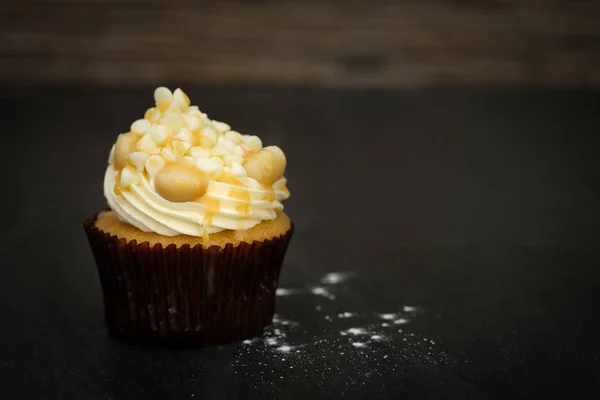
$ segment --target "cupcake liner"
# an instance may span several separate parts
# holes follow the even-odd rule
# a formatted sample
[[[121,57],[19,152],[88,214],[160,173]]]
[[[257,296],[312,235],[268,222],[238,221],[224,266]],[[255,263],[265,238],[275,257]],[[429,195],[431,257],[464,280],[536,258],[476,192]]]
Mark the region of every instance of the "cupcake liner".
[[[96,216],[83,223],[97,266],[103,294],[106,320],[110,334],[128,341],[138,343],[183,344],[210,345],[248,338],[257,334],[273,319],[275,307],[275,293],[285,253],[293,233],[293,227],[282,236],[260,242],[247,243],[243,242],[236,246],[228,243],[225,247],[211,246],[206,249],[199,245],[192,247],[185,245],[178,248],[173,244],[164,247],[160,244],[150,246],[147,242],[139,243],[112,236],[95,227]]]

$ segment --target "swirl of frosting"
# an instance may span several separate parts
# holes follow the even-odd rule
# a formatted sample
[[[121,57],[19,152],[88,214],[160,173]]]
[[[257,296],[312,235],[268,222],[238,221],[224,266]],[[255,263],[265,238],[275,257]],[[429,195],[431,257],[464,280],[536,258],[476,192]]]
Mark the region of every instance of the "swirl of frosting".
[[[277,146],[262,147],[262,142],[257,136],[243,135],[233,130],[225,123],[211,120],[195,106],[190,106],[190,100],[180,88],[172,92],[168,88],[160,87],[154,91],[156,106],[147,110],[143,119],[135,121],[128,132],[120,135],[111,150],[104,180],[104,193],[110,207],[120,219],[146,232],[152,231],[165,236],[186,235],[208,238],[209,234],[225,230],[246,230],[264,221],[275,219],[277,212],[284,209],[280,201],[288,198],[290,194],[286,186],[287,180],[283,175],[286,167],[286,156]]]

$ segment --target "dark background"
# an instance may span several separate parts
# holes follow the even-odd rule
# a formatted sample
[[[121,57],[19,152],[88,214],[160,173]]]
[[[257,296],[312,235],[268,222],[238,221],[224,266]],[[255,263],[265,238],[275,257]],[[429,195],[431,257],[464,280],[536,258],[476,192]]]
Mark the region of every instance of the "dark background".
[[[533,84],[547,86],[599,84],[600,40],[600,2],[588,0],[296,0],[3,0],[0,21],[0,78],[30,84],[35,82],[115,85],[146,84],[154,86],[172,81],[202,84],[259,84],[342,87],[409,87],[429,85]]]
[[[0,399],[146,399],[382,398],[505,399],[598,398],[600,391],[600,313],[597,306],[600,257],[596,249],[600,237],[598,135],[600,120],[598,3],[590,1],[428,1],[213,2],[132,0],[52,0],[3,3],[0,33],[1,206],[0,261]],[[297,228],[283,268],[280,287],[297,291],[295,295],[277,297],[277,320],[258,341],[200,349],[167,349],[132,346],[109,337],[105,330],[99,280],[82,226],[83,220],[106,206],[101,186],[110,146],[152,103],[152,91],[157,86],[182,87],[203,112],[243,133],[255,134],[286,151],[291,198],[284,203]],[[324,274],[345,271],[356,274],[338,286],[319,283]],[[383,327],[379,313],[399,313],[407,323]],[[365,327],[370,335],[353,337],[341,335],[350,327]],[[293,349],[285,354],[267,343],[274,337]],[[335,299],[310,294],[313,286],[327,288]],[[351,318],[339,317],[344,312],[357,313]],[[359,339],[366,347],[352,346]]]

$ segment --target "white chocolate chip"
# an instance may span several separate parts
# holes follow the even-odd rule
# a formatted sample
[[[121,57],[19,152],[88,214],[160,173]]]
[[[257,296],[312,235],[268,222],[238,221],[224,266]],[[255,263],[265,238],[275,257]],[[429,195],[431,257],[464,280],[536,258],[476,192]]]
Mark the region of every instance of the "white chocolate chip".
[[[115,145],[114,164],[115,168],[120,169],[124,168],[127,164],[128,160],[128,156],[134,149],[139,138],[140,137],[132,132],[130,132],[119,135]]]
[[[111,148],[109,155],[108,161],[109,162],[107,163],[112,165],[114,163],[115,155],[115,149],[116,145],[113,145]]]
[[[189,149],[190,149],[191,145],[189,142],[177,141],[173,141],[173,147],[174,153],[176,157],[181,157],[185,155]]]
[[[144,119],[150,120],[153,114],[154,114],[155,108],[153,107],[149,108],[148,108],[144,115]]]
[[[177,88],[173,93],[173,97],[174,101],[179,107],[182,111],[186,111],[188,107],[190,104],[190,100],[188,96],[179,88]]]
[[[175,133],[180,131],[184,124],[184,123],[183,119],[181,115],[176,113],[174,113],[165,116],[162,121],[164,125],[168,127],[171,131],[171,132]]]
[[[180,140],[186,142],[191,142],[193,137],[189,129],[182,127],[181,129],[174,138],[175,139]]]
[[[185,122],[187,126],[192,132],[198,130],[204,125],[203,120],[197,117],[193,116],[189,116],[185,115],[184,118]]]
[[[192,167],[194,166],[196,161],[193,157],[189,156],[184,156],[180,161],[180,165],[188,167]]]
[[[229,125],[223,122],[213,120],[211,123],[212,127],[218,131],[220,133],[224,133],[230,130],[231,128]]]
[[[156,123],[160,120],[161,116],[161,112],[158,109],[154,108],[153,107],[153,111],[149,119],[151,123]]]
[[[201,136],[198,143],[200,146],[210,148],[214,146],[214,142],[213,142],[209,139],[205,137]]]
[[[130,186],[130,185],[139,180],[138,176],[131,168],[127,167],[121,171],[120,187],[124,188]]]
[[[225,165],[231,167],[233,163],[241,163],[243,162],[243,158],[241,156],[233,155],[224,155],[223,158]]]
[[[203,171],[208,174],[212,173],[216,170],[220,168],[222,169],[222,165],[218,162],[213,159],[203,158],[199,159],[196,159],[195,166]]]
[[[143,135],[144,134],[150,129],[151,125],[150,121],[149,121],[145,119],[138,119],[130,127],[131,131],[139,135]]]
[[[136,146],[136,150],[139,151],[145,152],[149,154],[157,154],[161,151],[160,150],[149,134],[145,134],[137,143]]]
[[[218,134],[217,133],[214,129],[210,127],[207,127],[203,129],[202,134],[203,138],[205,138],[209,140],[211,144],[208,146],[211,146],[217,143],[218,138]]]
[[[143,171],[145,164],[146,160],[149,158],[149,154],[148,154],[144,152],[134,152],[130,154],[129,155],[129,161],[135,166],[138,171]]]
[[[242,140],[245,146],[250,150],[258,150],[262,148],[262,143],[261,139],[257,136],[249,135],[251,136],[243,136]]]
[[[171,102],[173,98],[171,91],[168,88],[164,87],[158,87],[157,89],[156,87],[154,94],[154,98],[156,103],[165,102]]]
[[[165,148],[162,149],[160,153],[161,157],[167,162],[170,163],[174,163],[177,161],[177,157],[175,155],[170,149],[165,147]]]
[[[173,100],[173,96],[170,90],[165,87],[158,87],[154,93],[154,97],[157,108],[162,112],[166,111],[170,105]]]
[[[242,140],[242,136],[239,132],[235,131],[229,131],[224,134],[225,138],[236,144],[240,144]]]
[[[155,155],[153,155],[148,158],[145,164],[146,171],[147,171],[149,175],[153,177],[157,175],[164,167],[165,165],[165,161],[162,157]]]
[[[237,162],[232,162],[231,167],[231,175],[236,176],[247,176],[247,173],[245,169],[241,164],[242,163],[235,161]]]
[[[158,144],[159,145],[164,145],[166,142],[169,136],[168,129],[166,126],[162,125],[151,126],[153,127],[150,130],[150,134],[154,142]]]
[[[202,113],[197,106],[193,105],[195,106],[189,106],[188,110],[187,111],[187,115],[191,117],[196,117],[202,120],[204,120],[205,114]]]
[[[224,166],[225,165],[223,160],[219,157],[210,157],[211,160],[213,160],[218,163],[222,166]]]
[[[210,150],[202,147],[200,147],[194,146],[196,147],[191,147],[189,150],[190,155],[195,158],[206,158],[210,157]]]
[[[236,145],[233,150],[233,154],[241,157],[245,154],[245,150],[239,145]]]
[[[223,137],[219,137],[217,143],[212,150],[212,154],[215,155],[223,156],[232,154],[235,146],[232,142]]]

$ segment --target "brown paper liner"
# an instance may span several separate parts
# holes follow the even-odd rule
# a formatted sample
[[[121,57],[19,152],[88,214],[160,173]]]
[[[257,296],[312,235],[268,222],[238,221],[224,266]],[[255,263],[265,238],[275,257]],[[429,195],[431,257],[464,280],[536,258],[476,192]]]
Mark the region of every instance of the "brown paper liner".
[[[116,237],[102,231],[95,226],[96,216],[83,223],[97,266],[103,294],[106,320],[110,334],[128,341],[138,343],[211,345],[247,338],[258,334],[273,318],[275,307],[275,293],[285,253],[293,232],[293,227],[282,236],[261,242],[241,243],[235,247],[230,243],[224,247],[212,246],[206,249],[199,245],[192,247],[187,245],[177,248],[174,244],[164,247],[159,243],[151,247],[147,242],[139,243]]]

